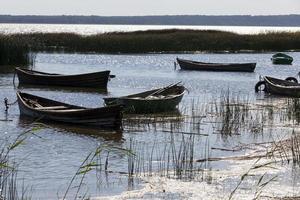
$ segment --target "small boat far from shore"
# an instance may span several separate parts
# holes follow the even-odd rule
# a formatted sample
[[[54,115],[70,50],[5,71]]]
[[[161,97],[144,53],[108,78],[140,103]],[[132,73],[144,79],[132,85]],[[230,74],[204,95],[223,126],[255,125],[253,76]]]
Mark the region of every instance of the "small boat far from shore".
[[[286,54],[282,53],[277,53],[273,55],[271,59],[273,64],[282,64],[291,65],[293,61],[293,58],[290,56]]]
[[[183,71],[184,70],[189,70],[208,71],[215,71],[234,72],[254,72],[256,65],[256,63],[210,63],[195,61],[182,59],[176,58],[177,62]]]

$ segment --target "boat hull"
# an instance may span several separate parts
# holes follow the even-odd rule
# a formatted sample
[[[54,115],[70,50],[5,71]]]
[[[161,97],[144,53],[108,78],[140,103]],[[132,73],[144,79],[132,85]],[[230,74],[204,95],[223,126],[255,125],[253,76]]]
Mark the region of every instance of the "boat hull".
[[[282,53],[277,53],[273,55],[271,59],[273,64],[284,64],[288,65],[292,64],[293,60],[294,59],[290,56],[286,54]]]
[[[128,96],[111,98],[104,98],[105,103],[108,105],[119,104],[124,105],[124,112],[131,113],[145,114],[148,113],[156,113],[167,112],[175,110],[178,105],[181,101],[183,97],[184,93],[184,89],[185,90],[183,86],[176,86],[176,88],[171,88],[176,91],[173,96],[166,98],[149,99],[144,97],[159,90],[159,89],[152,90]],[[167,90],[166,93],[168,92]]]
[[[102,88],[106,88],[109,78],[110,71],[105,71],[85,74],[71,75],[50,74],[46,73],[42,73],[40,72],[16,68],[16,73],[18,77],[19,81],[19,84],[36,85],[58,86],[73,87],[79,87]]]
[[[300,97],[300,84],[284,80],[278,79],[271,77],[265,77],[264,80],[266,85],[266,89],[268,93],[284,96],[299,97]]]
[[[185,60],[177,58],[177,62],[183,71],[184,70],[188,70],[207,71],[216,71],[235,72],[254,72],[256,65],[256,63],[211,63],[198,62],[189,60]]]
[[[150,101],[152,100],[146,101],[131,99],[119,99],[111,98],[110,100],[106,100],[106,102],[113,101],[118,104],[126,106],[125,107],[125,112],[130,113],[151,113],[166,112],[170,111],[175,110],[178,105],[181,101],[183,96],[178,96],[178,97],[171,99],[166,102],[166,100],[156,100]]]
[[[17,93],[19,109],[20,111],[20,115],[31,117],[38,120],[47,121],[47,120],[67,123],[84,125],[101,127],[106,128],[119,129],[121,126],[122,116],[121,112],[123,107],[119,106],[112,106],[97,108],[87,108],[66,104],[48,99],[28,94],[24,93]],[[46,110],[39,110],[35,108],[29,106],[24,100],[24,95],[28,98],[32,98],[39,101],[49,101],[49,106],[64,106],[69,107],[69,110],[64,111]]]
[[[293,60],[289,59],[281,58],[273,58],[272,61],[273,64],[291,65]]]

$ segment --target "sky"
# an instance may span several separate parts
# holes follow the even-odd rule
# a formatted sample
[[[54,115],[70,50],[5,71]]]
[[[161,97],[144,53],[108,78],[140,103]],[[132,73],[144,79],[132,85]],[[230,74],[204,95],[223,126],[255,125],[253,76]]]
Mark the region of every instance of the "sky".
[[[35,15],[89,15],[112,16],[123,16],[146,15],[236,15],[263,15],[286,14],[300,14],[300,0],[0,0],[0,14]]]

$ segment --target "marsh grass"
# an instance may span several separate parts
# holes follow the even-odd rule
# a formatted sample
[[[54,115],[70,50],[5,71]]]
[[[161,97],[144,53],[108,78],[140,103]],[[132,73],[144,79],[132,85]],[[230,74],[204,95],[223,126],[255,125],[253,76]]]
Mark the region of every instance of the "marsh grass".
[[[136,141],[130,141],[129,150],[136,155],[133,157],[128,157],[128,171],[129,177],[148,176],[152,176],[159,175],[157,176],[172,178],[186,180],[190,180],[194,179],[196,174],[200,172],[197,167],[194,163],[195,139],[198,136],[192,135],[188,136],[182,135],[181,140],[179,143],[175,141],[174,135],[170,133],[170,142],[162,146],[160,142],[156,142],[149,144],[140,143]]]
[[[293,123],[299,124],[300,122],[300,102],[299,98],[292,98],[287,100],[287,115],[286,115],[288,119],[292,120],[295,122]]]
[[[241,130],[244,126],[246,123],[246,121],[249,117],[249,108],[250,108],[248,99],[241,99],[239,94],[235,95],[232,94],[228,91],[222,94],[221,95],[220,99],[217,103],[216,101],[214,106],[215,110],[215,115],[219,122],[220,127],[218,128],[220,132],[220,134],[225,135],[227,135],[240,134]]]
[[[118,147],[113,146],[104,144],[101,145],[95,148],[95,150],[91,152],[84,158],[82,162],[77,169],[67,186],[66,190],[65,190],[62,198],[63,200],[71,198],[71,196],[75,199],[88,199],[88,195],[87,191],[83,191],[85,183],[84,182],[86,178],[89,173],[95,173],[97,178],[102,178],[100,174],[106,173],[104,174],[111,173],[116,173],[116,172],[108,170],[109,161],[109,157],[110,153],[127,155],[128,157],[132,157],[135,155],[129,150]],[[104,156],[105,157],[105,161],[103,164],[102,162]],[[71,194],[71,190],[74,190]]]
[[[29,135],[33,135],[44,127],[40,125],[34,125],[33,127],[27,130],[20,134],[13,140],[7,139],[11,141],[5,141],[8,142],[1,145],[0,154],[0,199],[9,200],[26,200],[31,199],[28,193],[28,188],[24,186],[24,181],[22,185],[18,176],[18,161],[12,161],[11,156],[15,150],[19,149],[21,145],[23,145]]]
[[[268,153],[269,157],[273,158],[273,159],[281,161],[283,163],[292,163],[292,164],[300,166],[300,135],[293,130],[291,135],[288,139],[274,140],[272,143],[270,150],[268,150]]]
[[[251,100],[246,96],[242,96],[238,93],[233,93],[229,91],[223,91],[221,95],[208,103],[199,100],[185,101],[185,104],[179,106],[180,113],[175,114],[157,115],[144,115],[132,117],[125,116],[124,124],[125,132],[133,133],[146,132],[165,134],[165,141],[155,141],[143,143],[131,140],[128,146],[129,150],[135,153],[135,157],[128,157],[128,173],[130,177],[141,176],[151,176],[156,175],[186,180],[190,180],[194,178],[199,178],[199,175],[204,172],[209,162],[225,160],[251,160],[259,158],[271,158],[275,155],[282,160],[289,160],[295,163],[299,162],[300,158],[300,143],[297,137],[293,136],[289,145],[290,149],[283,148],[281,144],[287,144],[282,139],[278,139],[282,143],[277,143],[270,149],[273,142],[271,137],[271,141],[258,142],[252,145],[238,143],[239,146],[236,146],[231,149],[227,148],[210,146],[209,137],[213,134],[219,134],[227,141],[231,139],[233,135],[252,134],[254,138],[262,135],[268,132],[268,135],[277,134],[286,126],[292,127],[292,124],[298,123],[298,113],[299,105],[297,99],[284,98],[282,99],[275,99],[271,98],[264,101],[255,101]],[[235,152],[242,152],[247,150],[254,151],[254,155],[238,155],[227,157],[217,158],[211,157],[212,150]],[[261,154],[261,150],[266,150],[267,153]],[[285,129],[285,133],[289,133],[289,129]],[[203,151],[200,158],[199,150]],[[200,142],[204,146],[199,147]],[[233,144],[239,141],[232,141]]]
[[[183,181],[205,181],[209,183],[216,181],[212,175],[211,166],[211,162],[225,161],[255,161],[239,178],[235,177],[234,184],[229,199],[236,197],[237,190],[242,190],[246,187],[253,192],[253,199],[259,199],[263,192],[270,183],[276,180],[277,175],[268,174],[267,172],[262,175],[256,175],[254,170],[259,170],[265,168],[273,170],[272,164],[279,161],[284,162],[300,163],[300,137],[294,132],[291,138],[287,140],[280,139],[275,142],[273,141],[259,142],[251,144],[241,144],[231,149],[211,147],[209,135],[214,134],[219,134],[228,141],[234,143],[234,135],[248,134],[254,137],[265,134],[264,129],[268,129],[273,130],[288,124],[297,122],[297,115],[298,103],[292,99],[270,99],[264,102],[256,101],[252,101],[247,97],[241,98],[240,94],[226,91],[209,103],[196,100],[192,101],[180,106],[180,113],[172,113],[144,115],[124,115],[124,132],[131,134],[145,133],[146,132],[153,135],[155,139],[141,142],[131,137],[127,142],[126,156],[123,161],[127,162],[127,171],[118,172],[111,169],[109,164],[111,155],[112,154],[110,150],[102,152],[102,160],[99,156],[97,163],[90,153],[88,159],[84,161],[76,173],[76,177],[79,178],[79,185],[71,185],[77,189],[83,185],[83,180],[87,173],[95,169],[100,173],[104,174],[113,173],[118,173],[128,178],[128,185],[134,180],[144,177],[158,176],[173,179],[179,179]],[[214,158],[211,150],[226,151],[230,152],[226,156]],[[155,134],[164,135],[161,137],[155,137]],[[232,151],[239,154],[230,155]],[[264,162],[259,163],[260,159]],[[245,152],[250,153],[244,155]]]
[[[142,133],[147,132],[155,136],[156,133],[165,134],[162,141],[160,136],[150,141],[141,142],[130,137],[127,142],[127,146],[126,150],[100,147],[96,151],[89,154],[79,167],[66,191],[64,199],[68,196],[70,189],[75,189],[75,198],[80,197],[86,197],[85,194],[81,195],[85,179],[88,173],[95,171],[100,174],[108,174],[111,173],[123,175],[128,178],[128,185],[133,180],[141,177],[154,176],[164,177],[186,181],[207,181],[208,183],[212,181],[209,169],[211,167],[210,162],[234,160],[239,161],[248,161],[265,158],[276,158],[275,161],[259,164],[258,161],[245,172],[237,182],[236,188],[234,188],[229,198],[233,198],[237,190],[240,189],[246,178],[253,178],[253,172],[257,169],[268,167],[279,158],[283,162],[292,162],[296,164],[300,163],[300,141],[298,136],[294,132],[291,140],[280,140],[276,143],[272,141],[252,144],[245,144],[232,149],[218,148],[211,147],[209,136],[216,133],[226,137],[226,140],[230,140],[234,134],[253,134],[254,137],[259,134],[264,135],[264,129],[272,129],[294,121],[297,116],[295,114],[298,104],[291,99],[277,100],[260,103],[251,102],[248,97],[241,98],[239,94],[234,94],[226,91],[216,100],[206,103],[202,103],[194,100],[189,103],[180,106],[180,113],[167,113],[155,115],[124,115],[124,132],[131,133]],[[254,199],[258,199],[267,185],[275,180],[276,176],[271,177],[267,173],[259,177],[255,176],[256,184],[252,186],[255,190]],[[122,160],[127,162],[127,172],[124,171],[120,172],[110,168],[110,159],[114,154],[113,150],[123,154],[125,150],[126,157]],[[219,158],[215,158],[211,156],[213,150],[237,152],[244,150],[250,150],[254,155],[237,155]],[[100,175],[96,178],[104,178]],[[106,181],[100,180],[103,184]],[[204,144],[204,146],[199,146],[199,144]],[[290,113],[289,117],[286,113]]]
[[[246,50],[259,51],[277,51],[300,50],[300,32],[290,33],[286,32],[278,33],[271,33],[252,35],[241,35],[229,32],[201,30],[185,30],[172,29],[168,30],[155,30],[128,32],[115,32],[86,36],[69,33],[43,33],[0,35],[0,65],[18,65],[25,66],[32,65],[35,60],[35,54],[38,52],[46,52],[99,53],[146,53],[197,52],[234,52]]]
[[[242,174],[240,179],[236,186],[230,194],[229,196],[229,200],[233,199],[233,197],[236,192],[245,180],[247,178],[253,176],[252,172],[258,169],[265,168],[272,168],[272,166],[273,162],[268,162],[261,164],[259,163],[260,159],[261,158],[257,159],[247,171],[243,174]],[[261,176],[260,176],[257,182],[253,187],[256,189],[255,192],[253,200],[254,199],[259,199],[262,192],[265,187],[277,178],[277,175],[274,176],[268,179],[266,178],[267,174],[268,173],[265,173]],[[266,179],[268,180],[265,180]]]
[[[85,36],[69,33],[43,33],[21,34],[6,36],[11,39],[23,41],[29,44],[30,48],[36,52],[45,51],[53,51],[86,53],[86,52],[109,53],[134,53],[167,52],[184,52],[207,51],[211,52],[228,51],[234,52],[241,50],[266,51],[275,51],[300,50],[300,32],[292,33],[287,32],[277,33],[269,33],[253,35],[241,35],[229,32],[205,30],[186,30],[170,29],[168,30],[155,30],[128,32],[116,32]]]
[[[26,66],[31,65],[33,64],[35,59],[35,55],[34,53],[30,53],[30,47],[27,40],[26,42],[24,39],[17,36],[9,35],[0,35],[0,65],[17,65]]]
[[[248,97],[241,98],[240,94],[236,94],[225,91],[215,100],[208,103],[203,103],[199,100],[185,101],[186,104],[179,107],[180,112],[159,114],[160,115],[127,115],[124,119],[124,131],[130,133],[137,132],[147,132],[165,134],[165,140],[156,140],[144,142],[139,142],[131,138],[127,144],[127,149],[101,146],[87,156],[78,168],[69,184],[68,189],[65,191],[63,200],[67,198],[71,189],[75,190],[75,198],[80,197],[86,197],[85,193],[81,194],[83,190],[84,181],[88,173],[95,171],[101,174],[116,173],[116,171],[110,169],[109,159],[114,152],[126,155],[127,167],[127,172],[122,172],[122,174],[127,175],[129,179],[142,176],[153,176],[155,175],[189,181],[192,180],[205,180],[207,176],[203,175],[207,171],[209,162],[233,159],[233,157],[225,159],[215,159],[211,157],[211,148],[208,136],[216,133],[231,139],[232,135],[245,133],[264,134],[263,129],[272,127],[281,126],[289,122],[296,123],[298,116],[298,102],[293,99],[287,99],[256,103],[251,102]],[[300,137],[294,132],[290,140],[281,140],[273,144],[272,149],[264,148],[269,150],[265,155],[244,156],[234,157],[238,160],[251,160],[259,158],[279,158],[283,161],[292,162],[296,164],[300,164]],[[8,166],[9,159],[5,159],[6,153],[0,155],[0,179],[3,195],[10,195],[15,197],[10,199],[18,199],[16,196],[19,194],[16,182],[17,173]],[[258,198],[262,190],[273,178],[265,180],[264,175],[258,180],[257,187],[257,191],[255,195]],[[7,149],[12,151],[24,142],[26,138],[26,134],[21,134]],[[242,176],[241,180],[236,189],[241,185],[245,178],[251,176],[250,172],[260,166],[256,165]],[[239,151],[244,148],[235,148],[234,151]],[[244,149],[250,149],[249,145],[245,145]],[[263,144],[256,144],[251,147],[260,146]],[[37,126],[33,131],[39,130]],[[229,150],[220,148],[217,150]],[[206,145],[198,146],[199,143]],[[203,150],[202,154],[198,152]],[[19,199],[25,199],[21,196]]]

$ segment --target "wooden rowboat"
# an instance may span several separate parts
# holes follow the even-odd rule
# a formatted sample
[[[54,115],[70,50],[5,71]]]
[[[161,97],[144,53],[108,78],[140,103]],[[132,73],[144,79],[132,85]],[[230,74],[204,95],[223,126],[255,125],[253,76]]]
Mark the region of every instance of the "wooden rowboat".
[[[293,82],[285,80],[275,78],[266,76],[265,78],[264,76],[264,82],[266,89],[266,91],[272,94],[287,96],[300,97],[300,84],[298,83]]]
[[[25,93],[17,92],[17,96],[20,113],[22,115],[45,121],[46,120],[75,124],[95,126],[99,127],[108,128],[118,129],[121,127],[122,113],[121,114],[122,108],[120,105],[114,106],[110,106],[98,108],[87,108],[68,104]]]
[[[45,85],[50,86],[48,85],[57,86],[80,87],[106,88],[107,86],[108,81],[110,77],[110,71],[104,71],[91,73],[72,75],[67,75],[48,73],[26,69],[16,68],[16,73],[18,77],[19,81],[20,84],[39,85]]]
[[[180,66],[182,70],[190,70],[209,71],[219,71],[238,72],[254,72],[256,65],[256,63],[209,63],[194,61],[181,59],[177,58],[177,62]]]
[[[106,105],[120,104],[125,106],[125,112],[134,113],[155,113],[171,111],[175,110],[177,106],[181,101],[184,95],[185,87],[181,85],[173,85],[164,88],[160,88],[144,92],[126,96],[116,97],[104,98]]]
[[[277,53],[273,55],[271,59],[273,64],[285,64],[289,65],[292,64],[293,60],[294,59],[290,56],[282,53]]]

